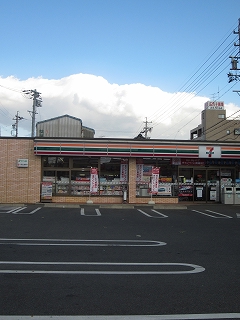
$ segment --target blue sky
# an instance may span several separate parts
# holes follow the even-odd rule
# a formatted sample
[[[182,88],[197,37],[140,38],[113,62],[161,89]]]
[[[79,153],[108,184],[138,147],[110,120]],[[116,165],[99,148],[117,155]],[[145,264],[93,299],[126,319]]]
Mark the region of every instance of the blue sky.
[[[234,50],[233,42],[236,36],[231,32],[237,27],[240,16],[240,0],[94,0],[0,0],[0,19],[1,23],[0,34],[1,43],[0,62],[0,85],[13,88],[25,86],[28,79],[36,79],[40,77],[49,80],[56,80],[65,79],[66,83],[69,76],[79,74],[88,74],[104,78],[111,85],[115,84],[119,86],[135,84],[158,88],[164,92],[172,94],[179,91],[195,92],[202,97],[216,98],[219,90],[221,95],[226,92],[220,100],[240,106],[240,97],[231,90],[240,89],[240,83],[230,90],[232,84],[228,84],[227,74],[230,66],[230,59],[225,61],[221,67],[217,60],[225,48],[232,42],[232,50]],[[200,87],[197,81],[193,82],[194,78],[185,86],[185,84],[229,35],[228,39],[216,53],[212,59],[219,71],[211,76],[206,75],[204,83],[199,77]],[[0,109],[14,114],[13,106],[0,96]],[[146,105],[145,116],[150,118],[157,112],[157,108],[151,111],[151,105]],[[42,109],[44,119],[53,116],[58,116],[57,111],[49,114]],[[11,83],[5,79],[11,76],[15,77],[15,82]],[[6,124],[10,117],[1,122],[3,128]],[[72,114],[81,118],[81,114]],[[8,95],[6,89],[3,95]],[[90,121],[90,125],[97,125]],[[138,111],[134,109],[135,116]]]

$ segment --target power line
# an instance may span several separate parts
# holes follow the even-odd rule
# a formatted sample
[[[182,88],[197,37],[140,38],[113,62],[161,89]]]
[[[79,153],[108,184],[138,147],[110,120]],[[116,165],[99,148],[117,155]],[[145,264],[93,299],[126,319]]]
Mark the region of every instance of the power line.
[[[151,117],[154,117],[154,121],[153,128],[160,124],[155,121],[161,117],[161,120],[163,120],[170,116],[177,111],[190,100],[194,97],[199,93],[222,73],[226,67],[223,68],[218,74],[214,76],[217,70],[227,61],[227,57],[230,53],[230,45],[229,43],[222,49],[222,47],[226,42],[232,33],[227,35],[227,36],[210,56],[197,70],[187,81],[185,84],[181,86],[180,90],[188,91],[181,94],[176,94],[168,101],[163,105],[161,109],[155,112]],[[165,109],[171,105],[171,103],[177,103],[174,109],[169,110],[165,113]],[[221,49],[221,51],[215,59],[214,55]],[[201,72],[202,68],[209,62],[208,66]],[[202,87],[207,80],[209,80],[206,85]],[[197,93],[192,92],[197,89],[199,89]],[[189,93],[193,95],[189,97]],[[182,103],[187,100],[184,104]],[[189,84],[190,80],[192,82]]]

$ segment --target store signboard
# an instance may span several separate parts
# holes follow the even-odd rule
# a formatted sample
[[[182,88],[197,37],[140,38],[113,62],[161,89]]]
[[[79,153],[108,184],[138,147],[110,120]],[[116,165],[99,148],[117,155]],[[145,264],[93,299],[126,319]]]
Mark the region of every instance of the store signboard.
[[[205,109],[216,110],[224,110],[224,102],[222,101],[209,101],[207,102],[206,102],[204,106],[205,106]]]
[[[98,191],[98,172],[97,168],[91,168],[90,173],[90,193],[97,193]]]
[[[221,147],[219,146],[199,146],[199,158],[221,158]]]
[[[52,182],[48,181],[43,181],[41,185],[41,199],[44,200],[52,200]]]
[[[20,168],[27,168],[28,166],[28,159],[17,159],[17,167]]]
[[[159,176],[160,168],[154,167],[152,169],[151,186],[151,192],[152,194],[156,194],[158,193],[159,183]]]

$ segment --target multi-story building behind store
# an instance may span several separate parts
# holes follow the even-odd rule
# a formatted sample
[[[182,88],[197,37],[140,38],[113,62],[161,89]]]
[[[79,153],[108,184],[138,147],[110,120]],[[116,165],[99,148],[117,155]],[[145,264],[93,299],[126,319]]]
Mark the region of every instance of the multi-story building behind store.
[[[201,113],[201,123],[195,128],[190,131],[190,139],[193,140],[216,141],[240,141],[240,120],[236,117],[232,119],[227,119],[226,115],[226,111],[224,106],[224,102],[220,101],[209,101],[204,104],[204,109]]]

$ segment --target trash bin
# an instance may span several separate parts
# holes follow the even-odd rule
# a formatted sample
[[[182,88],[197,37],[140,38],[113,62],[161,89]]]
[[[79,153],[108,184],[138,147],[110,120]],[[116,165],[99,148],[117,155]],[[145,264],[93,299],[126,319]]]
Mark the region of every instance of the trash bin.
[[[235,187],[234,190],[234,204],[240,204],[240,187]]]
[[[222,199],[222,203],[227,204],[234,204],[234,198],[233,187],[229,186],[225,186],[224,188],[223,186]]]

